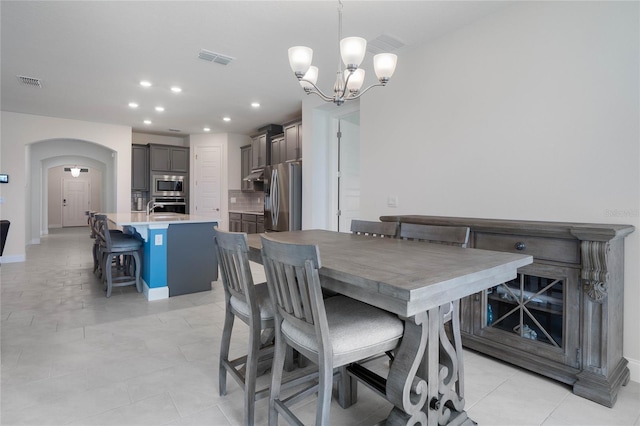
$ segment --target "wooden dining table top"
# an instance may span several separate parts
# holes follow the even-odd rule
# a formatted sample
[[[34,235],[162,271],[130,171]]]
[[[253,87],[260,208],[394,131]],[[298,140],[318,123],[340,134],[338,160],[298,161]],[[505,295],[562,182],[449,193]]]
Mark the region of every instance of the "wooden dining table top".
[[[518,268],[532,263],[533,257],[524,255],[389,238],[382,238],[323,230],[296,231],[248,235],[251,260],[261,263],[261,235],[288,243],[318,245],[321,262],[320,273],[323,287],[357,299],[402,316],[408,317],[483,290],[516,277]]]

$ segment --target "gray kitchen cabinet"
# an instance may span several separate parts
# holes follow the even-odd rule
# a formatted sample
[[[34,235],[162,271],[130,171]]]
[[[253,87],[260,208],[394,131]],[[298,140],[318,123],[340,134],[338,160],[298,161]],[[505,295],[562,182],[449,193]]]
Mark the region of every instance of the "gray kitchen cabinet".
[[[575,394],[609,407],[614,405],[621,386],[626,385],[630,378],[628,362],[623,356],[624,238],[635,230],[632,225],[546,222],[443,217],[414,215],[410,216],[382,216],[382,221],[436,225],[467,226],[471,228],[470,247],[474,248],[533,255],[534,263],[519,269],[517,278],[461,300],[460,323],[463,345],[470,348],[570,385]]]
[[[176,146],[164,145],[156,145],[150,144],[150,155],[151,171],[172,172],[177,172],[184,173],[188,172],[189,156],[189,148]]]
[[[149,191],[149,180],[150,176],[149,169],[149,147],[145,145],[137,145],[132,145],[131,167],[131,187],[132,191]]]
[[[286,151],[285,140],[284,135],[277,135],[272,139],[271,144],[271,164],[273,165],[281,163],[286,161]]]
[[[252,167],[252,145],[247,145],[242,147],[241,148],[241,191],[255,191],[254,182],[245,180],[243,179],[250,174]]]
[[[286,151],[284,155],[284,160],[281,162],[287,161],[298,160],[302,158],[301,146],[302,144],[302,122],[295,122],[284,126],[284,143]]]
[[[233,213],[229,213],[229,231],[232,232],[242,232],[242,214],[240,213],[235,213],[231,212]]]
[[[264,216],[262,215],[256,215],[256,232],[259,233],[263,233],[265,232],[264,223]]]
[[[252,150],[252,170],[261,169],[271,164],[271,142],[274,136],[283,133],[283,129],[281,125],[270,124],[259,129],[259,133],[253,136],[251,144]]]
[[[252,150],[252,169],[264,168],[267,164],[267,134],[263,134],[252,138],[251,148]]]
[[[248,214],[242,213],[242,232],[249,234],[253,234],[257,233],[257,219],[258,215],[252,214]]]

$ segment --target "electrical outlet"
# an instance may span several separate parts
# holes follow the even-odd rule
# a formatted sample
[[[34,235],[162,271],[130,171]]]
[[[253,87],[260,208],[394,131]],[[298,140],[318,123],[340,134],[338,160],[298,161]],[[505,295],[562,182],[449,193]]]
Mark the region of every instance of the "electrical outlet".
[[[158,234],[156,235],[155,236],[155,246],[162,246],[163,244],[163,236],[162,234]]]

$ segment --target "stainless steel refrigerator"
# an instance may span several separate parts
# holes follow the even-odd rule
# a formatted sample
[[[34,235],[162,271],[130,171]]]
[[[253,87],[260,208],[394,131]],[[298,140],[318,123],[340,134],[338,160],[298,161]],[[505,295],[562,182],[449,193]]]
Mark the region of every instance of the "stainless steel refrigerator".
[[[301,230],[302,186],[301,162],[288,162],[265,167],[264,180],[264,218],[265,232]]]

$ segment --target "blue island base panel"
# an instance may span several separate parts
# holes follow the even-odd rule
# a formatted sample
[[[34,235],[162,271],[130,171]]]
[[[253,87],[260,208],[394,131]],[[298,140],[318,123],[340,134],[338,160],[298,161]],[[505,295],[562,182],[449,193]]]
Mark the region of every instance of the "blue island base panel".
[[[148,290],[145,287],[145,294],[148,300],[164,299],[168,297],[167,274],[167,228],[161,229],[153,229],[149,228],[147,238],[144,244],[144,256],[142,276]]]

